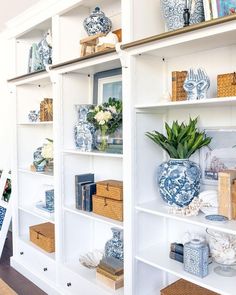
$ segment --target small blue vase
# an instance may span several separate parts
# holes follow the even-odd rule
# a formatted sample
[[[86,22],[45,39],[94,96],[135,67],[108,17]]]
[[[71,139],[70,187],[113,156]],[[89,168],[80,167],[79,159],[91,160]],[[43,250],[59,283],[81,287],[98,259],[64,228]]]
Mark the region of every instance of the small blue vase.
[[[123,261],[123,230],[118,228],[111,228],[113,235],[112,239],[108,240],[105,245],[105,256],[108,257],[113,257]]]
[[[195,163],[187,159],[171,159],[168,161],[163,163],[159,166],[158,173],[158,180],[160,192],[161,197],[170,205],[176,205],[180,207],[184,207],[190,204],[194,197],[198,197],[200,190],[201,170],[199,166]]]

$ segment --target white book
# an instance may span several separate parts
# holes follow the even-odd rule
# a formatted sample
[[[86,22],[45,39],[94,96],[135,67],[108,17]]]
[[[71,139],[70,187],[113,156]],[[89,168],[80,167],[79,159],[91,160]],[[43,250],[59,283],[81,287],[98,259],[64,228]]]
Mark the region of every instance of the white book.
[[[212,18],[211,6],[210,3],[211,5],[210,1],[212,0],[203,0],[204,8],[205,21],[211,20]]]
[[[218,15],[217,2],[216,0],[211,0],[212,10],[214,20],[216,18],[218,18]]]

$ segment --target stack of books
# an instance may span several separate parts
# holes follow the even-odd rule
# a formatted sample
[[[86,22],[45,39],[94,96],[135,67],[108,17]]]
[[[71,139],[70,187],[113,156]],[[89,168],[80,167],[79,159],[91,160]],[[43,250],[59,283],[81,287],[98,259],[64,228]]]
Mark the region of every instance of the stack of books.
[[[94,182],[94,174],[90,173],[85,174],[75,175],[75,199],[76,207],[77,209],[89,212],[93,211],[92,210],[92,197],[96,192],[96,185]]]
[[[170,258],[180,262],[183,263],[184,259],[183,258],[184,247],[183,244],[177,243],[171,243],[170,247],[170,251],[169,256]]]
[[[97,280],[114,290],[116,290],[124,286],[124,272],[123,263],[122,261],[112,257],[103,257],[98,266],[96,272],[96,276]]]
[[[35,204],[34,211],[40,214],[46,216],[44,217],[52,218],[53,220],[54,216],[54,209],[51,209],[46,206],[45,202],[41,201],[40,201]]]

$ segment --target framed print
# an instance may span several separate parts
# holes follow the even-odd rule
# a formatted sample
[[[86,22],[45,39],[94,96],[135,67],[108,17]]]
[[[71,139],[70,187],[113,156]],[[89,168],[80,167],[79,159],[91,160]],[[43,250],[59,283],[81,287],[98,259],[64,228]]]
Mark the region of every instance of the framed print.
[[[232,14],[236,12],[236,0],[216,0],[217,9],[218,15],[218,17],[221,17],[226,16]]]
[[[96,104],[101,104],[108,101],[109,97],[113,97],[122,100],[122,74],[121,68],[117,68],[119,69],[115,69],[107,71],[96,73],[94,76],[93,98],[93,103]]]
[[[226,169],[236,169],[236,129],[230,129],[224,128],[226,129],[210,129],[206,130],[208,136],[212,137],[212,140],[209,146],[204,148],[200,150],[200,162],[202,170],[202,177],[203,183],[217,185],[218,183],[218,173]]]

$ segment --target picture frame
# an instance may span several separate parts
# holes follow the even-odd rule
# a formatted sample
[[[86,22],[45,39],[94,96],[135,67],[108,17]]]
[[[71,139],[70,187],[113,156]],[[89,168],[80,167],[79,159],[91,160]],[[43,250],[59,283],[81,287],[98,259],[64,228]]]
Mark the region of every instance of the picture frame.
[[[232,14],[234,14],[236,11],[236,0],[226,0],[228,1],[222,0],[214,0],[216,1],[217,11],[217,17],[221,17],[226,16]]]
[[[99,72],[94,74],[93,93],[93,104],[98,105],[96,104],[101,104],[108,101],[109,97],[114,97],[118,99],[122,100],[122,71],[121,67],[116,69],[109,70],[107,71]]]
[[[212,140],[208,147],[205,147],[200,150],[200,164],[202,171],[202,183],[210,185],[218,185],[218,173],[223,170],[228,169],[236,169],[236,129],[221,128],[210,129],[205,129],[207,136],[212,137]]]

